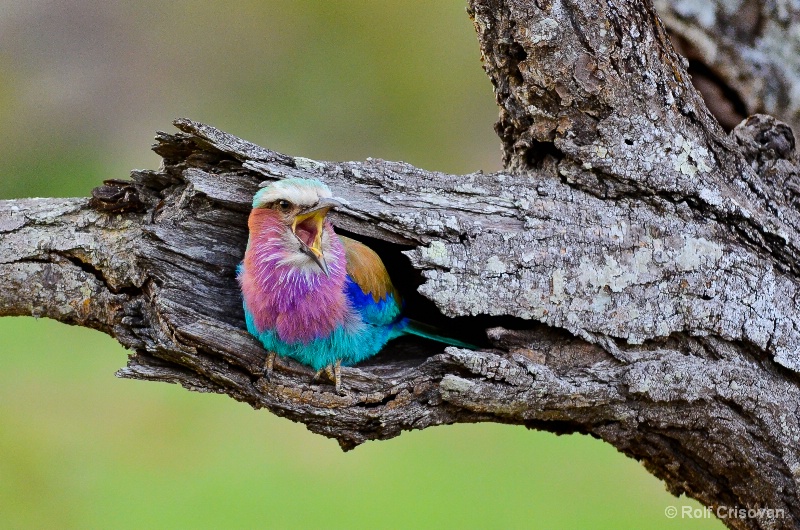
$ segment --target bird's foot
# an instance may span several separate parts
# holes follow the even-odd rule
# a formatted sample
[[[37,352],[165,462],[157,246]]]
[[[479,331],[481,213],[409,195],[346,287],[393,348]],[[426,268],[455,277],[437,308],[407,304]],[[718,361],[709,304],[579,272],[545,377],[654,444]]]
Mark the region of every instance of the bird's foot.
[[[336,393],[342,396],[347,394],[342,388],[341,383],[341,360],[337,360],[333,367],[334,378],[334,382]]]
[[[274,367],[275,357],[276,359],[276,353],[271,351],[267,353],[264,365],[263,373],[264,377],[267,381],[271,380]]]
[[[334,382],[334,376],[332,370],[332,365],[325,366],[326,367],[316,371],[312,379],[313,382],[323,381],[323,376],[327,381]]]
[[[336,393],[343,396],[348,393],[341,387],[341,360],[337,360],[334,364],[329,365],[324,368],[317,371],[312,380],[314,381],[318,381],[322,379],[323,373],[330,382],[334,383]]]

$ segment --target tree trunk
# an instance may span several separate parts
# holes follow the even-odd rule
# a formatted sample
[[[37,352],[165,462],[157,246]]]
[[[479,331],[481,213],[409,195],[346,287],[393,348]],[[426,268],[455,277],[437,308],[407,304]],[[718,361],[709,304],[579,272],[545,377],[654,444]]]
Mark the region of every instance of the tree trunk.
[[[578,0],[472,0],[469,8],[500,109],[498,124],[506,170],[495,174],[446,175],[382,160],[340,163],[315,161],[273,152],[185,118],[174,123],[182,133],[158,135],[154,149],[165,161],[158,171],[133,171],[131,181],[109,180],[88,199],[26,199],[0,202],[0,315],[36,315],[100,329],[134,351],[121,377],[175,382],[195,391],[218,392],[300,422],[350,449],[367,440],[392,438],[405,430],[457,422],[496,421],[556,432],[580,432],[599,437],[641,462],[675,494],[686,493],[713,509],[731,528],[790,528],[800,523],[800,421],[800,346],[798,168],[791,129],[769,116],[754,116],[727,134],[704,106],[650,1],[582,2]],[[424,341],[397,340],[370,362],[343,370],[344,397],[326,383],[312,382],[310,368],[282,359],[269,382],[262,376],[265,351],[245,330],[235,270],[244,252],[250,201],[260,181],[291,176],[322,179],[350,203],[333,216],[338,229],[365,239],[379,251],[417,316],[453,330],[486,330],[482,351],[442,348]],[[680,34],[687,2],[664,7],[674,35]],[[745,111],[762,108],[743,97]]]

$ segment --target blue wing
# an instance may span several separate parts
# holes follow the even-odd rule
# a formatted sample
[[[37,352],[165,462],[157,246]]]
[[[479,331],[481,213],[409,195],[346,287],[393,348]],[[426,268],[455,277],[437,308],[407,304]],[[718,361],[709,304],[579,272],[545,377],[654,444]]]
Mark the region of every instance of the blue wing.
[[[370,248],[359,242],[346,237],[340,236],[346,252],[347,268],[348,275],[345,288],[346,294],[354,308],[361,313],[363,320],[367,323],[377,326],[387,326],[401,322],[402,300],[394,287],[383,263],[379,256]]]

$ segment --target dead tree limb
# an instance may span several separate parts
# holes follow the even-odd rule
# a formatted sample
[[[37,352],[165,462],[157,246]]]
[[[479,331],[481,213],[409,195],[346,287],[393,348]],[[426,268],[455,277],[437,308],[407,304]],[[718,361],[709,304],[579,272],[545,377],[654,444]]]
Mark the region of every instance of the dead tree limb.
[[[154,150],[165,159],[158,171],[134,171],[130,182],[114,180],[95,190],[93,199],[31,199],[0,202],[0,315],[37,315],[103,330],[135,352],[119,376],[179,383],[192,390],[221,393],[302,423],[346,447],[444,423],[495,421],[560,432],[581,432],[602,438],[644,465],[676,494],[685,493],[718,510],[768,508],[748,518],[723,519],[732,528],[791,528],[800,522],[800,421],[800,348],[798,166],[791,129],[768,116],[755,116],[727,135],[706,108],[650,3],[631,0],[585,4],[577,0],[472,0],[470,10],[501,111],[497,129],[503,143],[506,171],[494,174],[445,175],[381,160],[342,163],[322,162],[272,152],[202,124],[178,119],[179,134],[159,133]],[[350,203],[333,219],[339,228],[382,244],[383,258],[406,275],[409,290],[417,273],[422,295],[461,327],[486,328],[489,341],[484,351],[438,350],[428,343],[397,343],[368,364],[343,370],[347,397],[310,381],[310,369],[282,360],[270,382],[262,378],[263,349],[245,330],[235,271],[247,240],[246,217],[258,182],[289,175],[322,179]]]

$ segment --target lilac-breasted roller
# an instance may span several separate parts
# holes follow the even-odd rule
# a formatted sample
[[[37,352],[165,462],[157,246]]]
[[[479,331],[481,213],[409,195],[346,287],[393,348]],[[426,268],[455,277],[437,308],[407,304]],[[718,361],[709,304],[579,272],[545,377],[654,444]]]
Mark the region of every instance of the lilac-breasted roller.
[[[379,256],[363,243],[336,234],[326,215],[332,209],[342,204],[321,181],[292,178],[273,182],[255,194],[249,221],[249,241],[238,275],[243,297],[247,328],[263,345],[268,352],[266,368],[269,375],[275,355],[292,358],[319,371],[325,370],[333,376],[337,392],[341,391],[340,365],[352,365],[377,354],[389,340],[408,333],[462,347],[475,348],[465,343],[436,335],[431,328],[402,316],[402,302]]]

